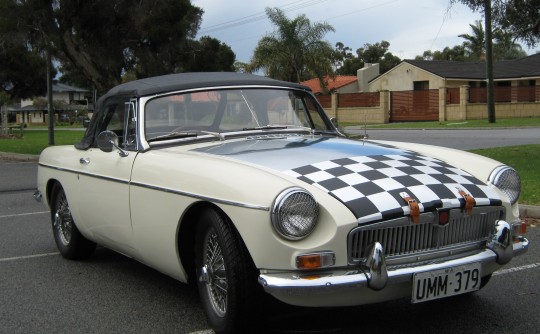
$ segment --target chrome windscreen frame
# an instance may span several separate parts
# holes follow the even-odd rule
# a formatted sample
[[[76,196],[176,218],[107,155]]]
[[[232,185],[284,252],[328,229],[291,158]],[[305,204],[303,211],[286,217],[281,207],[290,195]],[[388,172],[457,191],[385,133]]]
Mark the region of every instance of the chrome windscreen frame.
[[[142,96],[138,98],[137,120],[138,124],[137,128],[138,146],[141,151],[146,151],[151,149],[151,145],[147,142],[145,134],[145,116],[146,104],[151,100],[156,98],[170,95],[200,92],[211,90],[251,89],[263,89],[292,90],[309,94],[316,101],[316,99],[310,91],[294,88],[281,86],[261,85],[237,85],[235,86],[211,86],[184,90],[164,92],[162,93],[149,96]],[[335,126],[330,120],[325,113],[319,110],[327,125],[332,127],[336,134],[341,135]],[[192,142],[197,141],[197,139],[189,138],[187,139],[181,139],[169,140],[176,142]],[[223,135],[223,138],[234,137],[240,133],[238,132],[231,132]],[[201,138],[215,139],[214,135],[209,134],[198,137]],[[292,131],[287,129],[276,132],[288,133]],[[246,131],[241,134],[247,135]],[[252,131],[249,135],[253,135]]]

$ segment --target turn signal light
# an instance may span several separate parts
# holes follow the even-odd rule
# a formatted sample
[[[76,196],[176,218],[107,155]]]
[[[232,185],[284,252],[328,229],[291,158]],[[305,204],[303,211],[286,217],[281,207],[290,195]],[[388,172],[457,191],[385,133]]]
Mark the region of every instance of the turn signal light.
[[[519,235],[526,234],[527,230],[526,222],[525,221],[521,221],[520,223],[513,224],[513,234],[515,235]]]
[[[322,252],[320,253],[313,253],[300,255],[296,257],[296,264],[297,268],[302,269],[315,269],[327,267],[335,265],[335,254],[332,252]]]

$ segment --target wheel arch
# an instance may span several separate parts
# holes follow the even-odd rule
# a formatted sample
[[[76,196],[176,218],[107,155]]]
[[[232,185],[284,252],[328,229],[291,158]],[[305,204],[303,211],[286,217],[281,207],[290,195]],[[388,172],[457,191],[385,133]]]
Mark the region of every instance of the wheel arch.
[[[47,181],[46,188],[46,198],[47,204],[51,207],[53,199],[53,190],[55,187],[57,185],[61,187],[62,187],[61,182],[56,179],[50,179]]]
[[[209,202],[200,201],[193,204],[186,210],[180,221],[177,239],[177,243],[178,251],[181,263],[187,275],[187,280],[189,284],[196,283],[196,278],[194,258],[195,254],[195,235],[197,231],[197,227],[198,219],[203,211],[210,209],[214,210],[225,219],[229,227],[237,236],[241,243],[243,248],[250,260],[252,265],[255,266],[253,261],[241,236],[231,218],[216,204]]]

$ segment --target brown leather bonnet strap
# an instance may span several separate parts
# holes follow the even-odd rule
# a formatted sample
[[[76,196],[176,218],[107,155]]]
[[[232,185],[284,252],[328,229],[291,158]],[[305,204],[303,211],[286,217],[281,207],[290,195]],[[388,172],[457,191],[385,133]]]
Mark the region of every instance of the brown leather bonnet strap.
[[[419,223],[420,208],[416,200],[409,196],[406,192],[401,192],[400,195],[407,203],[409,205],[410,211],[410,215],[414,223],[417,224]]]

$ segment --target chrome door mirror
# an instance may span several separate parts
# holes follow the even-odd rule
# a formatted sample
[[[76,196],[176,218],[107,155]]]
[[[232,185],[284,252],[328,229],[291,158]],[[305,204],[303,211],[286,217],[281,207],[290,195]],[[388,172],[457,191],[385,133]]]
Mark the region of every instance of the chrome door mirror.
[[[116,148],[119,152],[120,157],[124,157],[128,156],[128,152],[122,149],[118,146],[118,138],[117,134],[112,131],[103,131],[98,135],[97,140],[97,144],[100,149],[104,152],[112,152],[113,148]]]

